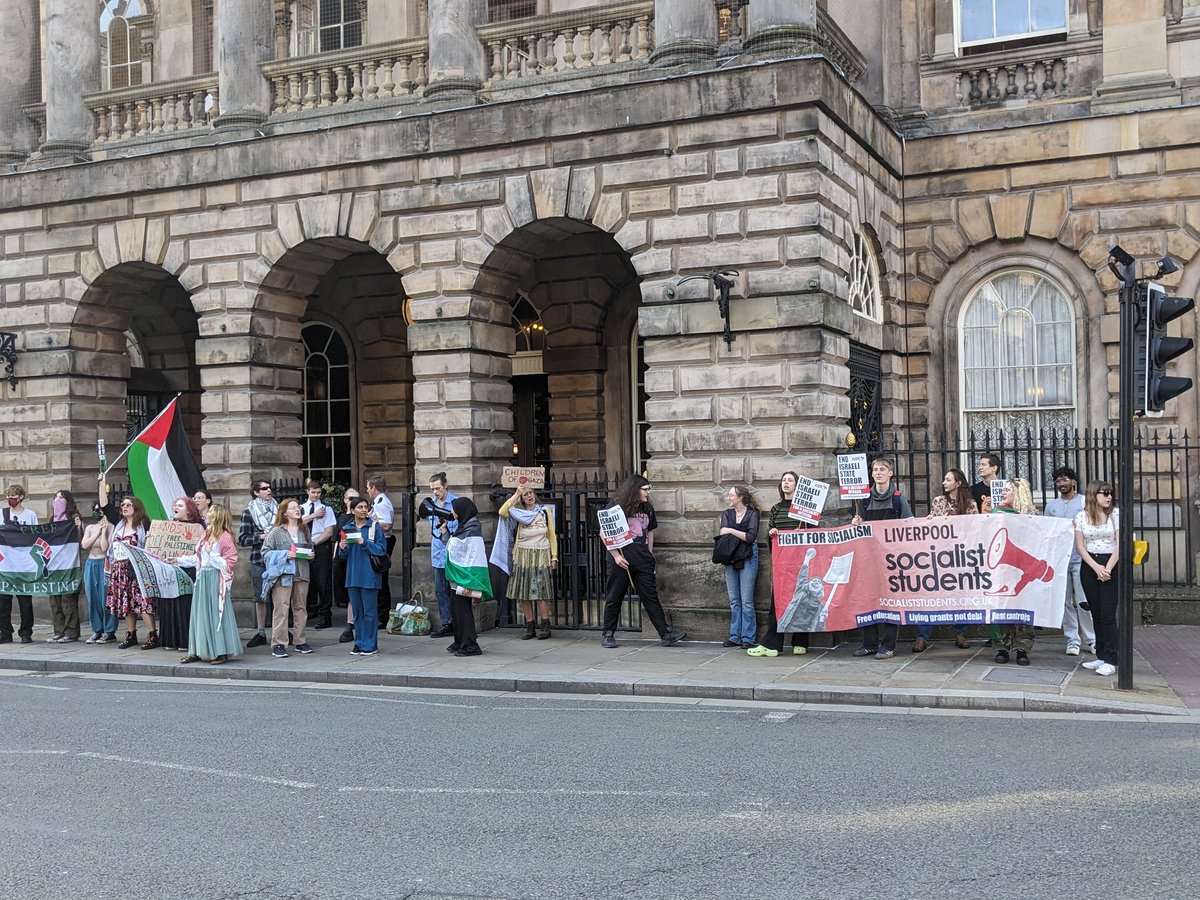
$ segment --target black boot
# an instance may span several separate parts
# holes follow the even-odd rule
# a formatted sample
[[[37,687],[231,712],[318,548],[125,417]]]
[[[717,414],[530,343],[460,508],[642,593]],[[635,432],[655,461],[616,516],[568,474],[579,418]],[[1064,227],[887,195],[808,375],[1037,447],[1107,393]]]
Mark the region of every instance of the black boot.
[[[537,639],[540,640],[549,639],[551,636],[550,620],[541,618],[537,632]]]
[[[120,649],[128,649],[138,644],[139,643],[136,630],[128,631],[125,639],[118,645]]]
[[[534,639],[537,635],[537,630],[533,621],[528,621],[521,638],[523,640],[527,640]]]

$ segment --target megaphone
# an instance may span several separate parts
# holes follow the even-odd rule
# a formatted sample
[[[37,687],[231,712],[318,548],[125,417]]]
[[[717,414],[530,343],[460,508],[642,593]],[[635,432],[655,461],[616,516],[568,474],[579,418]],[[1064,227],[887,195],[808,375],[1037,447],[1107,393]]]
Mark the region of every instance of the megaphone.
[[[994,536],[987,551],[986,560],[988,567],[994,570],[999,564],[1007,565],[1016,569],[1022,574],[1011,590],[1007,585],[995,591],[987,591],[987,595],[1005,594],[1018,595],[1031,583],[1035,581],[1051,582],[1055,571],[1046,561],[1038,559],[1009,541],[1008,529],[1002,527]]]

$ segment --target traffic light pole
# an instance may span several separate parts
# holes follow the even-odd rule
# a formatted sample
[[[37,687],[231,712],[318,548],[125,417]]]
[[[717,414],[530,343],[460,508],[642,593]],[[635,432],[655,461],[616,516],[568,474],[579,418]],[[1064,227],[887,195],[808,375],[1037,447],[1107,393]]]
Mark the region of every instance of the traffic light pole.
[[[1135,408],[1134,387],[1134,332],[1137,324],[1139,293],[1136,278],[1136,261],[1122,261],[1122,266],[1113,267],[1121,279],[1120,298],[1119,400],[1118,469],[1115,480],[1117,507],[1121,512],[1122,521],[1118,530],[1118,562],[1116,568],[1118,595],[1117,617],[1118,631],[1118,651],[1117,682],[1119,690],[1133,689],[1133,503],[1134,462],[1133,441]]]

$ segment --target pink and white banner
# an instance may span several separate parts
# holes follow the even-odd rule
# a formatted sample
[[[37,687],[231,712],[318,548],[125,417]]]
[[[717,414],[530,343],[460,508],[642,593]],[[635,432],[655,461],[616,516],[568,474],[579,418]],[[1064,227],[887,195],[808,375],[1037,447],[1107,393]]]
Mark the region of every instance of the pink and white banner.
[[[1024,624],[1056,628],[1061,626],[1073,533],[1069,520],[1007,514],[995,514],[925,519],[877,521],[854,526],[778,532],[772,540],[773,587],[780,632],[840,631],[880,622],[900,624]]]

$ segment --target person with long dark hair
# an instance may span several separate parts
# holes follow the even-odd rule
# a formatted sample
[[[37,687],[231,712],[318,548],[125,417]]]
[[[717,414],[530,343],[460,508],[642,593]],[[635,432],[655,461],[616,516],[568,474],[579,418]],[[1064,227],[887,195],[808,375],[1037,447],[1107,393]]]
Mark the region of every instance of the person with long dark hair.
[[[782,531],[788,531],[804,528],[806,524],[787,515],[798,481],[798,473],[791,471],[787,471],[782,474],[778,486],[780,501],[773,505],[768,513],[768,537],[772,538]],[[759,657],[776,657],[782,652],[784,637],[778,630],[778,620],[774,596],[772,591],[766,628],[761,639],[757,644],[746,651],[748,656]],[[793,655],[803,655],[807,653],[809,642],[809,632],[791,632],[791,642]]]
[[[159,630],[159,639],[163,649],[170,651],[187,650],[189,643],[188,633],[193,597],[190,592],[173,598],[156,598]],[[171,521],[190,524],[204,525],[203,518],[197,505],[191,497],[177,497],[172,506]],[[194,564],[180,567],[194,583],[196,571]],[[167,558],[167,562],[176,563],[175,558]]]
[[[686,637],[686,632],[668,626],[658,594],[656,580],[656,564],[653,549],[657,519],[650,497],[651,485],[647,479],[639,475],[630,475],[620,485],[612,501],[624,511],[634,541],[620,549],[609,550],[610,556],[603,621],[602,647],[616,648],[615,631],[619,621],[621,605],[627,591],[632,585],[664,646],[674,645]]]
[[[349,487],[344,492],[342,498],[344,509],[337,517],[333,536],[331,540],[334,544],[332,577],[334,602],[338,607],[346,609],[346,623],[338,639],[339,643],[353,642],[355,638],[354,612],[347,586],[347,558],[337,553],[337,542],[341,533],[356,520],[352,510],[360,496],[356,489]]]
[[[1092,614],[1096,638],[1096,659],[1082,665],[1099,675],[1107,677],[1116,673],[1118,661],[1117,583],[1113,574],[1119,558],[1119,511],[1115,506],[1112,484],[1094,480],[1087,487],[1084,508],[1074,519],[1075,545],[1083,563],[1080,574],[1088,609]]]
[[[748,650],[754,648],[757,626],[754,599],[754,591],[759,567],[757,539],[760,526],[760,513],[753,496],[747,488],[735,485],[727,491],[728,508],[723,511],[719,520],[719,536],[732,535],[750,547],[750,558],[723,565],[724,573],[731,614],[729,636],[722,646],[729,647],[743,647]]]
[[[978,507],[971,492],[967,477],[960,469],[952,468],[946,471],[943,481],[943,494],[932,498],[929,518],[961,515],[978,515]],[[911,649],[914,654],[926,651],[933,626],[929,624],[917,625],[917,635]],[[954,625],[955,636],[954,643],[957,648],[968,649],[970,645],[965,635],[966,626],[962,624]]]
[[[352,520],[342,524],[339,535],[338,554],[345,562],[345,583],[354,619],[354,642],[351,655],[368,658],[376,653],[378,644],[377,611],[377,599],[382,576],[374,570],[369,560],[371,555],[383,555],[386,551],[386,539],[382,530],[370,519],[371,503],[366,497],[356,496],[351,506]]]
[[[157,649],[160,645],[155,623],[155,608],[153,598],[144,596],[129,561],[116,559],[114,546],[119,542],[135,547],[145,547],[146,533],[150,523],[143,504],[137,497],[125,496],[116,507],[108,502],[106,477],[102,474],[99,479],[98,501],[106,516],[115,525],[107,556],[109,577],[106,592],[106,606],[117,619],[124,619],[127,625],[126,638],[117,646],[121,649],[128,649],[138,644],[137,623],[140,615],[148,630],[146,642],[141,645],[144,650]]]
[[[49,604],[51,612],[53,634],[48,643],[68,643],[78,641],[80,634],[79,595],[78,591],[70,595],[57,595],[49,597]],[[52,504],[52,522],[71,522],[75,530],[74,540],[80,541],[82,536],[82,523],[75,499],[69,490],[61,490],[56,494]]]

